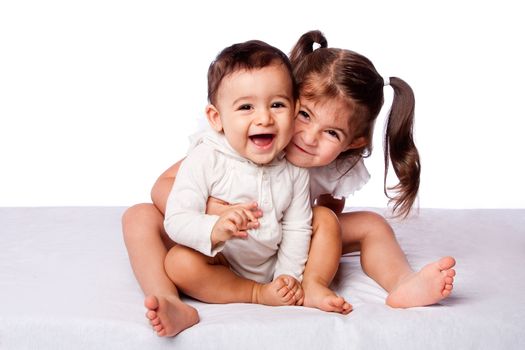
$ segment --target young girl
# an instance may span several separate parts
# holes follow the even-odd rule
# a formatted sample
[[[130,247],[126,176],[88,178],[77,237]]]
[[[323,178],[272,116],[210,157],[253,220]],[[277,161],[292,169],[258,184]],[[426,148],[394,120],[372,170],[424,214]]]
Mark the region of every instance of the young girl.
[[[337,269],[341,252],[346,253],[360,250],[362,269],[389,293],[386,303],[393,307],[423,306],[435,303],[448,296],[452,289],[455,260],[450,257],[443,258],[426,266],[416,273],[411,269],[388,223],[379,215],[369,212],[340,213],[344,205],[344,196],[361,187],[368,177],[361,158],[370,154],[373,126],[383,103],[384,80],[377,72],[371,62],[363,56],[347,50],[327,48],[327,41],[319,31],[304,34],[292,51],[291,57],[300,90],[301,110],[295,122],[295,132],[287,151],[287,157],[292,163],[311,169],[311,198],[316,200],[312,225],[314,233],[303,280],[304,305],[347,314],[352,307],[328,288]],[[128,209],[123,218],[124,236],[133,269],[146,297],[147,317],[159,336],[174,335],[199,321],[197,311],[180,300],[176,288],[164,271],[164,259],[168,249],[174,245],[163,230],[163,216],[166,200],[179,166],[180,161],[162,174],[152,189],[153,204],[139,204]],[[417,193],[419,178],[419,158],[412,139],[414,97],[410,88],[402,79],[390,78],[390,84],[394,90],[394,100],[387,122],[385,155],[387,165],[389,157],[401,183],[393,189],[399,191],[394,196],[394,207],[401,216],[409,212]],[[335,248],[330,253],[321,256],[319,248],[326,244]],[[217,201],[209,200],[208,211],[219,210]],[[333,207],[339,217],[325,207]],[[314,42],[322,46],[313,51]]]
[[[311,232],[311,210],[309,192],[309,175],[306,169],[294,166],[285,159],[283,151],[291,139],[298,105],[296,85],[288,57],[278,49],[260,41],[252,40],[225,48],[210,65],[208,73],[209,104],[206,108],[206,115],[212,130],[195,134],[193,146],[181,166],[167,202],[165,217],[165,228],[168,235],[179,244],[171,248],[166,258],[165,269],[171,280],[187,295],[208,303],[256,303],[275,306],[301,304],[303,296],[300,284],[308,254]],[[230,202],[252,202],[228,207],[216,215],[205,214],[208,197],[226,198]]]

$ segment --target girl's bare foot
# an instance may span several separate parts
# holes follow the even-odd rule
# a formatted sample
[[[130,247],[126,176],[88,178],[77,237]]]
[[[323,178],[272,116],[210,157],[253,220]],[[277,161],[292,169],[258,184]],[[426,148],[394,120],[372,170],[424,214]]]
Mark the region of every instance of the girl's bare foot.
[[[170,337],[175,335],[199,322],[199,317],[196,309],[184,303],[176,296],[161,297],[151,296],[146,296],[144,304],[147,309],[146,316],[158,336],[166,336]]]
[[[282,275],[275,278],[271,283],[263,284],[255,283],[252,294],[252,303],[272,306],[301,305],[303,298],[303,293],[301,285],[292,276]]]
[[[450,257],[444,257],[437,261],[427,265],[417,272],[415,272],[403,278],[398,284],[390,293],[386,300],[386,304],[395,308],[404,308],[429,305],[434,304],[449,296],[453,288],[453,284],[455,272],[452,268],[456,263],[454,258]]]
[[[304,306],[309,307],[317,308],[324,311],[331,312],[337,312],[343,314],[349,314],[352,310],[352,305],[347,302],[343,297],[339,296],[334,292],[320,283],[313,281],[304,281],[303,285],[305,297],[304,300]]]

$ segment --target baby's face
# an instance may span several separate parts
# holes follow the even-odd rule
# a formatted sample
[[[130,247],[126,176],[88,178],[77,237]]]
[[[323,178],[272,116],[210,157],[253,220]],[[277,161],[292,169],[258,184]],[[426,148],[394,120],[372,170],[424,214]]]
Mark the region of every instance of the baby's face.
[[[333,99],[327,100],[322,103],[300,98],[300,106],[298,115],[295,121],[295,125],[292,139],[286,150],[286,158],[294,165],[307,168],[325,166],[335,160],[340,153],[354,147],[351,143],[351,138],[349,120],[353,112],[353,106],[351,106],[345,101],[341,99]]]
[[[216,107],[219,112],[223,131],[230,145],[242,156],[258,164],[266,164],[270,162],[284,149],[291,139],[296,105],[293,99],[292,90],[292,83],[285,67],[279,63],[261,69],[245,70],[236,71],[223,79],[218,90]]]

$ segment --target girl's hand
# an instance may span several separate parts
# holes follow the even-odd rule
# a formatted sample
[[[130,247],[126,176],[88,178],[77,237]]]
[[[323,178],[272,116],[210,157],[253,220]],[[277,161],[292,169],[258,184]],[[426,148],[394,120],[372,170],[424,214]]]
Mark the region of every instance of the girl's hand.
[[[258,219],[263,216],[262,212],[258,207],[257,202],[253,202],[242,204],[231,204],[227,202],[217,198],[213,197],[209,197],[207,202],[206,213],[207,214],[221,216],[225,211],[235,207],[238,207],[250,210],[255,218]],[[256,228],[250,223],[248,225],[248,229]]]
[[[345,204],[345,199],[343,196],[341,199],[335,198],[332,195],[328,194],[322,194],[317,198],[316,205],[326,207],[332,210],[335,214],[339,214],[343,211]]]
[[[259,224],[258,218],[262,216],[262,212],[259,210],[256,202],[250,202],[252,203],[231,205],[222,213],[212,229],[211,240],[213,246],[233,238],[246,238],[248,234],[245,232],[249,229],[257,228]]]

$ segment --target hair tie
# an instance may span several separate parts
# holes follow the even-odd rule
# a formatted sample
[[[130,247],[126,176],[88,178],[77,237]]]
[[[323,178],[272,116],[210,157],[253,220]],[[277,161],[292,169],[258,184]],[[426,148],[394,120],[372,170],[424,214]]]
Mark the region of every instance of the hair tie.
[[[390,85],[390,78],[388,77],[384,78],[383,77],[384,82],[384,86]]]

